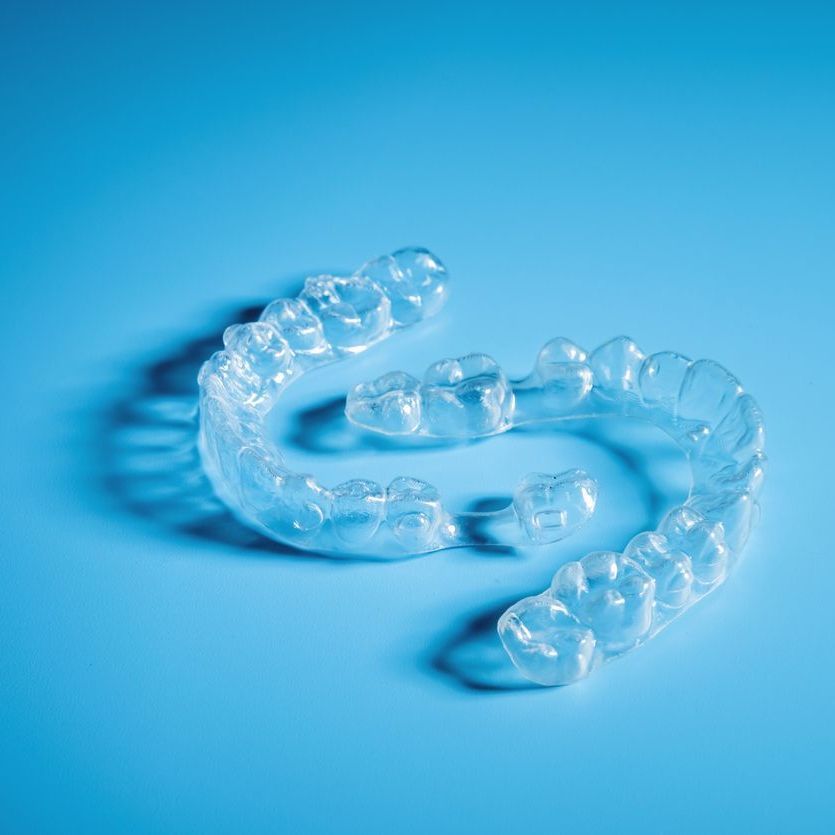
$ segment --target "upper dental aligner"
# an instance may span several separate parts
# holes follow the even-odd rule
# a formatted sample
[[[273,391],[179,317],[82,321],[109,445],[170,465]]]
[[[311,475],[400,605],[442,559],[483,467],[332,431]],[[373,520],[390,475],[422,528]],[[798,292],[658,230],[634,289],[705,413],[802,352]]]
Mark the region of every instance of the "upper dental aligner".
[[[491,435],[523,423],[608,414],[630,415],[651,421],[673,437],[686,452],[693,473],[690,493],[684,504],[669,511],[654,531],[637,534],[622,553],[595,552],[559,568],[546,592],[511,605],[498,622],[499,635],[514,664],[529,679],[545,685],[567,684],[582,678],[603,661],[637,647],[723,581],[759,517],[758,497],[765,475],[765,426],[760,408],[732,374],[712,360],[693,360],[670,351],[647,355],[629,338],[621,335],[589,353],[563,337],[550,340],[539,353],[533,371],[524,379],[511,382],[491,358],[478,355],[433,364],[422,382],[402,372],[391,373],[370,384],[360,384],[347,396],[346,413],[355,424],[385,434],[426,434],[440,436]],[[514,498],[515,514],[532,541],[549,541],[549,527],[561,528],[562,514],[579,501],[580,489],[541,504],[548,476],[534,475],[523,481]],[[432,409],[435,398],[442,398],[443,409]]]
[[[415,478],[397,477],[386,487],[365,479],[353,479],[328,490],[312,476],[291,471],[267,436],[263,421],[287,385],[311,369],[360,352],[399,329],[438,312],[448,293],[448,275],[441,261],[425,249],[405,249],[371,261],[348,277],[323,275],[308,278],[299,297],[275,300],[266,307],[257,322],[231,326],[224,334],[224,349],[211,357],[200,370],[200,446],[205,468],[216,490],[236,513],[274,539],[305,549],[382,556],[414,554],[473,543],[507,545],[553,542],[570,534],[593,514],[597,493],[596,483],[579,469],[557,475],[535,474],[520,486],[511,505],[494,513],[447,513],[434,486]],[[432,365],[422,384],[405,374],[389,374],[372,384],[358,411],[367,406],[378,423],[394,434],[414,431],[425,418],[445,436],[468,437],[509,425],[514,404],[509,382],[493,360],[482,354]]]

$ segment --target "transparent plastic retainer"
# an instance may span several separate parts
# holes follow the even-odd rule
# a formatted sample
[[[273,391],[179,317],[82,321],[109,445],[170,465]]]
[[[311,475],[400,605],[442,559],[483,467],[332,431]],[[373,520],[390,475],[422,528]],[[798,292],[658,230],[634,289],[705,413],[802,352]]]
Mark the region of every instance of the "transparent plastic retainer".
[[[542,685],[564,685],[583,678],[604,661],[638,647],[724,580],[759,518],[758,498],[765,474],[764,421],[758,405],[730,372],[711,360],[694,361],[671,351],[646,355],[630,338],[621,335],[589,353],[565,338],[553,338],[540,351],[530,375],[511,381],[493,358],[481,353],[432,363],[420,380],[404,372],[391,372],[349,391],[344,412],[353,425],[384,435],[463,439],[497,435],[519,425],[612,415],[642,418],[661,428],[683,448],[692,468],[691,490],[684,504],[668,512],[656,530],[637,534],[622,553],[598,551],[560,567],[547,591],[515,603],[499,618],[498,632],[509,657],[525,677]],[[231,326],[224,334],[224,347],[200,368],[199,444],[204,467],[216,492],[238,517],[274,540],[310,551],[396,558],[467,545],[526,546],[554,543],[572,534],[594,514],[598,493],[596,481],[580,469],[554,474],[532,473],[521,479],[508,506],[491,512],[448,512],[436,487],[413,477],[396,477],[387,487],[359,478],[327,489],[310,475],[290,471],[265,429],[265,419],[286,387],[311,370],[361,352],[397,331],[438,313],[448,294],[448,273],[439,259],[425,249],[411,248],[372,260],[347,278],[327,275],[308,278],[299,296],[270,302],[256,322]]]

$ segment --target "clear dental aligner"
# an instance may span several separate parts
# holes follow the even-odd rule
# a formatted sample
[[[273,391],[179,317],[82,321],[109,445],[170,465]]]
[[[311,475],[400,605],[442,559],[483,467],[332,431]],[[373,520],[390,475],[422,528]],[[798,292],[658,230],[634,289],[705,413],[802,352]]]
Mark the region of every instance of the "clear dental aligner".
[[[758,405],[729,372],[710,360],[693,361],[669,351],[646,356],[632,340],[619,336],[589,354],[562,337],[549,341],[539,353],[534,370],[525,379],[511,382],[494,360],[480,353],[431,365],[422,381],[398,371],[353,388],[346,402],[346,415],[357,425],[383,434],[465,438],[493,435],[521,424],[614,414],[648,419],[672,436],[687,453],[693,476],[689,499],[666,515],[655,531],[637,534],[622,553],[595,552],[559,568],[548,590],[512,605],[497,624],[506,651],[524,676],[544,685],[567,684],[582,678],[604,661],[640,645],[723,581],[746,541],[759,512],[757,501],[765,473],[764,424]],[[522,479],[508,508],[490,513],[451,513],[444,509],[436,488],[418,479],[398,477],[386,488],[359,478],[326,490],[311,476],[290,471],[264,431],[264,419],[286,386],[314,368],[360,352],[395,331],[436,313],[446,298],[449,279],[441,262],[425,250],[409,249],[373,260],[349,277],[322,276],[309,279],[298,299],[280,299],[267,306],[258,322],[233,326],[224,335],[225,348],[205,363],[200,375],[200,444],[205,467],[218,493],[242,518],[274,539],[311,550],[386,556],[420,553],[466,544],[511,545],[552,543],[570,534],[593,514],[598,494],[595,482],[579,469],[556,475],[532,474]]]
[[[493,360],[481,354],[431,364],[422,381],[400,372],[385,375],[373,383],[356,386],[347,398],[346,413],[357,424],[381,433],[459,437],[494,434],[523,423],[612,414],[646,418],[672,436],[684,450],[692,467],[692,486],[685,504],[670,511],[655,530],[636,535],[622,553],[597,551],[560,567],[546,591],[513,604],[499,619],[498,632],[511,660],[526,678],[544,685],[564,685],[584,678],[603,661],[623,654],[647,641],[690,606],[721,584],[746,542],[759,514],[758,498],[765,474],[765,428],[760,408],[730,372],[711,360],[692,360],[670,351],[646,356],[632,340],[621,335],[589,353],[564,338],[552,339],[539,353],[533,372],[523,380],[511,383]],[[537,515],[521,508],[520,517],[531,525],[531,538],[536,538]]]
[[[446,302],[449,275],[440,260],[425,249],[404,249],[366,263],[351,276],[318,276],[307,279],[299,297],[279,299],[266,306],[258,321],[229,327],[223,335],[224,349],[214,354],[200,370],[200,450],[206,471],[217,493],[240,518],[274,540],[321,553],[389,557],[405,556],[465,545],[512,546],[554,542],[571,534],[593,514],[597,498],[597,483],[580,469],[556,474],[530,474],[522,480],[509,506],[492,512],[449,512],[434,485],[412,477],[396,477],[387,487],[359,477],[328,489],[310,475],[291,471],[267,434],[264,420],[287,386],[316,368],[361,352],[398,330],[435,314]],[[463,362],[463,372],[472,380],[471,393],[458,386],[465,415],[460,427],[439,402],[439,425],[455,436],[484,434],[492,425],[480,398],[496,398],[508,417],[513,411],[513,394],[500,370],[471,358]],[[405,392],[383,418],[399,431],[409,431],[413,403]],[[407,382],[392,377],[382,385],[404,392]],[[438,387],[445,385],[444,370],[438,370]]]

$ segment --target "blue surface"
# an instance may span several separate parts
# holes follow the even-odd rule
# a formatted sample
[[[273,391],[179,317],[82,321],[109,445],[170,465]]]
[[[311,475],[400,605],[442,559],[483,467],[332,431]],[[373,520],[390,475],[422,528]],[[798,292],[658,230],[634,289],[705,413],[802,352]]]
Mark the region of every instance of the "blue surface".
[[[422,5],[252,5],[4,4],[0,16],[2,320],[5,354],[0,480],[3,530],[0,576],[0,828],[5,832],[236,832],[833,831],[833,743],[832,373],[835,15],[823,5]],[[620,547],[675,499],[683,462],[645,439],[622,436],[514,436],[405,463],[416,476],[430,470],[442,491],[461,500],[510,488],[525,470],[583,465],[603,478],[600,515],[581,538],[541,553],[509,556],[458,550],[389,566],[278,554],[204,505],[153,405],[159,397],[192,391],[194,367],[241,308],[296,287],[305,272],[355,266],[368,257],[413,242],[434,248],[453,272],[454,297],[441,319],[302,391],[284,418],[382,367],[414,370],[447,353],[488,350],[515,374],[526,371],[544,340],[562,333],[589,347],[624,331],[649,350],[671,349],[718,359],[738,374],[767,412],[771,466],[762,524],[731,581],[642,650],[563,691],[505,689],[492,654],[495,614],[507,601],[543,588],[557,565],[589,545]],[[299,439],[286,432],[287,457],[327,478],[331,473],[395,475],[405,462],[360,455],[330,456],[312,422]]]

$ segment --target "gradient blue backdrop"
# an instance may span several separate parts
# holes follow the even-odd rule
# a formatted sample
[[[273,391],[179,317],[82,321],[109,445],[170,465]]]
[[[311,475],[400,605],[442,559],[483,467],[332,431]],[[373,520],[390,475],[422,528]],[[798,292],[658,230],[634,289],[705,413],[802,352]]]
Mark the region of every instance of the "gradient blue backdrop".
[[[0,443],[0,828],[5,832],[334,832],[833,831],[833,586],[832,490],[835,15],[827,4],[479,4],[7,3],[0,8],[0,264],[4,366]],[[435,470],[440,489],[462,497],[509,487],[524,469],[587,465],[602,477],[601,515],[581,541],[537,554],[492,556],[464,550],[386,566],[302,558],[272,551],[192,498],[175,431],[159,421],[158,400],[193,392],[193,368],[243,306],[292,290],[307,271],[354,267],[365,258],[412,242],[430,246],[446,260],[456,283],[449,309],[434,326],[379,349],[366,367],[419,366],[448,353],[487,349],[518,374],[546,338],[563,333],[590,347],[624,330],[646,347],[718,358],[741,376],[767,412],[771,469],[762,523],[733,581],[641,651],[565,691],[496,689],[490,642],[495,611],[506,601],[543,587],[558,563],[588,545],[619,547],[674,498],[679,460],[589,439],[511,437],[409,463]],[[397,472],[401,462],[323,454],[313,422],[288,458],[316,471]],[[345,390],[348,368],[319,385]],[[318,401],[314,387],[298,392],[299,409]]]

